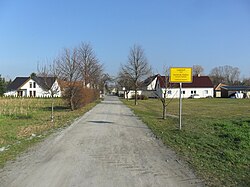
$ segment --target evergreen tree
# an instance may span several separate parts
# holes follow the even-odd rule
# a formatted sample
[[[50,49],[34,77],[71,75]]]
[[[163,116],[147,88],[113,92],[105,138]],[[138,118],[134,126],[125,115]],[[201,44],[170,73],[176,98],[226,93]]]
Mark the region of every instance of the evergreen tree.
[[[7,84],[4,78],[3,79],[0,73],[0,96],[4,96],[2,95],[6,92],[6,88]]]

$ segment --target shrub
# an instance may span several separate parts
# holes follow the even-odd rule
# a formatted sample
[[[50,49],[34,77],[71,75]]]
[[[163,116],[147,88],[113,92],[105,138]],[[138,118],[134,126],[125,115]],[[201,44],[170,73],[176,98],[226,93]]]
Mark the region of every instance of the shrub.
[[[139,98],[141,100],[147,100],[149,98],[145,95],[140,95]]]
[[[149,98],[147,96],[143,95],[137,95],[137,99],[140,100],[147,100]],[[131,99],[135,99],[135,95],[132,95]]]
[[[99,97],[99,90],[96,89],[86,88],[78,86],[76,87],[74,87],[66,89],[63,95],[63,97],[66,101],[69,106],[70,106],[71,110],[79,109],[80,108],[98,99]]]

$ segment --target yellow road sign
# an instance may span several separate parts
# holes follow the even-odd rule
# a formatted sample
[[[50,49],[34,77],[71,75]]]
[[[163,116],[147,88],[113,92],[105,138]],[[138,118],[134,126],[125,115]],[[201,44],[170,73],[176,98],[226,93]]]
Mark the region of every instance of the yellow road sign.
[[[174,68],[170,68],[170,82],[175,83],[191,83],[192,81],[192,68],[188,67],[172,67]]]

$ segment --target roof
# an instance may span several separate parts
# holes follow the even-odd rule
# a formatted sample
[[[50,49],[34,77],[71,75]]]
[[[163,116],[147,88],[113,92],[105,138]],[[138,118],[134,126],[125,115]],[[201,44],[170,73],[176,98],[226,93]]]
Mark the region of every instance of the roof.
[[[212,88],[214,87],[211,80],[208,76],[193,76],[193,82],[191,83],[182,83],[182,87],[185,88]],[[158,80],[160,84],[161,88],[165,88],[166,80],[166,79],[169,80],[169,77],[163,76],[158,76]],[[179,88],[179,83],[168,83],[168,85],[167,86],[171,88]]]
[[[13,80],[15,81],[13,81],[8,85],[7,90],[9,91],[16,90],[21,86],[28,80],[31,78],[29,77],[17,77]]]
[[[221,87],[224,86],[229,86],[223,83],[218,83],[220,84],[216,85],[214,89],[217,91],[221,91]]]
[[[221,88],[226,90],[235,91],[249,91],[250,90],[250,86],[222,86]]]
[[[151,76],[146,79],[141,83],[141,87],[146,87],[151,84],[154,79],[158,76],[160,75],[153,75],[155,76]]]
[[[143,84],[147,86],[152,83],[152,81],[159,75],[153,75],[155,76],[151,76],[147,78],[147,79],[143,81]]]
[[[36,76],[32,77],[33,80],[44,89],[47,90],[51,88],[54,83],[56,79],[56,77],[37,77]]]
[[[17,90],[30,79],[34,80],[36,83],[44,89],[47,90],[51,88],[56,79],[56,77],[40,77],[32,76],[32,78],[30,77],[17,77],[11,82],[7,88],[8,91]]]

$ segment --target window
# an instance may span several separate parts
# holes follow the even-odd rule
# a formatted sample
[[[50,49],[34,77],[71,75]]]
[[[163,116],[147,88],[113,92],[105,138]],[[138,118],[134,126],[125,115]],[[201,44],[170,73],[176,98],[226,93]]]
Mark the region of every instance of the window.
[[[208,94],[208,90],[204,90],[204,93],[207,94]]]
[[[36,97],[36,91],[33,91],[33,96]]]
[[[17,94],[18,96],[22,97],[23,95],[23,91],[18,91]]]
[[[170,89],[167,93],[171,95],[172,93]]]
[[[32,91],[30,91],[30,97],[32,97]]]
[[[30,82],[30,88],[32,88],[32,82]]]
[[[191,94],[196,94],[196,90],[193,91],[192,89]]]
[[[36,82],[33,82],[33,88],[36,88]]]
[[[182,91],[182,94],[185,94],[185,91]]]

